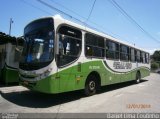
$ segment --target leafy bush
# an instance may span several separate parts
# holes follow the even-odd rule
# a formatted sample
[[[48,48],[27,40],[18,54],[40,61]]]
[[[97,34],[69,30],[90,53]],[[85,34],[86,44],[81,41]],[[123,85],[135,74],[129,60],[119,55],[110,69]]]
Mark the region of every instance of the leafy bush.
[[[154,62],[152,63],[151,64],[151,69],[154,70],[155,70],[159,68],[159,63]]]

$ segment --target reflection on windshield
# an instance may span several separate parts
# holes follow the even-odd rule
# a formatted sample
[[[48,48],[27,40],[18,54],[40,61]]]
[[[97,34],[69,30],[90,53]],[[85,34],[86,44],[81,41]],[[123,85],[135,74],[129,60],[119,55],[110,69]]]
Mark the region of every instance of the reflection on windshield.
[[[33,32],[31,33],[33,34],[27,34],[25,37],[26,42],[22,55],[23,55],[22,60],[24,62],[33,63],[44,62],[48,62],[52,60],[53,59],[53,55],[54,39],[54,35],[53,31],[48,31],[48,29],[40,29],[38,30],[37,30]]]

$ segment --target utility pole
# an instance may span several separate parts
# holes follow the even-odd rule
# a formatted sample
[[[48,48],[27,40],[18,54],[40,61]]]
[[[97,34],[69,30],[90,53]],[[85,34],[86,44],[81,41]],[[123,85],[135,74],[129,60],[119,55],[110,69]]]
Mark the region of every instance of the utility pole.
[[[13,21],[11,17],[10,19],[10,23],[9,30],[9,35],[11,35],[11,30]]]

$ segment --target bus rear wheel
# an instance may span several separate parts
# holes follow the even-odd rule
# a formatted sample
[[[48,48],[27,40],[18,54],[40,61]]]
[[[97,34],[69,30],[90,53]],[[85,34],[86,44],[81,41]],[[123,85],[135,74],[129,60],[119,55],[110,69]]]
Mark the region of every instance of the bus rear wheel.
[[[141,79],[141,75],[140,72],[137,72],[136,77],[135,83],[138,83],[136,84],[140,83]]]
[[[93,75],[92,75],[88,77],[85,85],[85,95],[88,96],[94,95],[97,91],[98,87],[98,83],[95,76]]]

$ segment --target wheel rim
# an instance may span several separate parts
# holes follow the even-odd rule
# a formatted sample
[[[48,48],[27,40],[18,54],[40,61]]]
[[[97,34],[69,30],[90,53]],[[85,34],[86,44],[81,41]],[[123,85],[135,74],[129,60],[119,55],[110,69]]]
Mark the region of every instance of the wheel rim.
[[[89,84],[89,88],[91,91],[95,90],[95,82],[94,81],[90,81]]]

